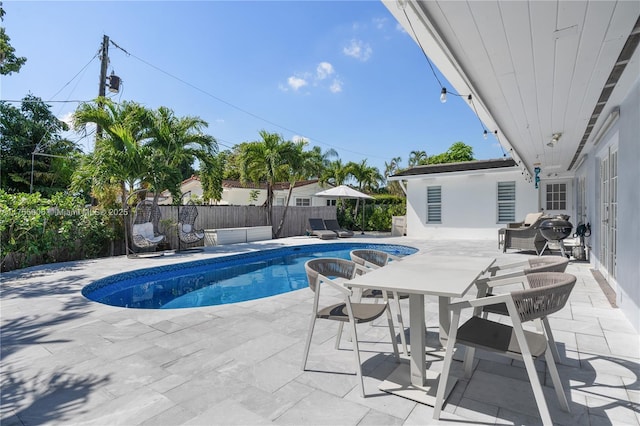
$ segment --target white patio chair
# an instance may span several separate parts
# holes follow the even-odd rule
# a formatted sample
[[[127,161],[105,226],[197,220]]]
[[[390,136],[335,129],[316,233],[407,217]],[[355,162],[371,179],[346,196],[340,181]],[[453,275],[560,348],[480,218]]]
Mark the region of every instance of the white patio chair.
[[[452,319],[443,367],[436,396],[434,411],[434,419],[439,419],[444,401],[444,396],[453,357],[455,343],[468,347],[464,363],[464,373],[466,378],[471,378],[473,366],[473,352],[468,348],[478,348],[509,357],[523,360],[543,424],[551,425],[552,421],[534,362],[534,358],[544,356],[561,408],[569,413],[569,407],[551,351],[549,342],[545,334],[524,330],[522,324],[525,322],[544,318],[564,307],[575,284],[577,277],[564,273],[543,273],[543,275],[556,275],[555,284],[542,287],[515,291],[509,294],[485,297],[451,304]],[[513,325],[509,326],[474,315],[459,328],[461,309],[482,307],[497,303],[505,303]],[[531,274],[527,277],[535,279],[537,274]]]
[[[351,260],[362,266],[367,268],[376,269],[385,266],[390,260],[399,261],[401,258],[380,250],[368,249],[359,249],[350,251],[350,256]],[[387,298],[395,301],[397,313],[397,321],[400,327],[400,336],[404,354],[408,356],[409,354],[405,333],[405,329],[400,302],[401,299],[407,299],[410,295],[403,293],[399,293],[395,292],[387,292]],[[362,292],[361,297],[367,299],[373,299],[377,302],[378,300],[383,299],[383,292],[380,290],[367,289]]]
[[[340,341],[344,324],[348,322],[351,328],[351,334],[356,367],[356,372],[360,385],[361,397],[365,396],[356,324],[364,323],[373,321],[386,313],[395,357],[399,359],[398,349],[395,339],[392,319],[386,296],[383,304],[359,303],[351,302],[352,291],[334,280],[335,278],[349,280],[355,277],[356,271],[363,268],[351,261],[345,259],[331,258],[320,258],[307,261],[305,267],[310,289],[314,292],[313,311],[310,322],[309,329],[304,351],[302,369],[306,371],[306,366],[315,323],[318,318],[340,322],[336,339],[335,348],[339,349]],[[343,302],[324,307],[320,306],[321,287],[328,285],[339,292],[344,298]]]

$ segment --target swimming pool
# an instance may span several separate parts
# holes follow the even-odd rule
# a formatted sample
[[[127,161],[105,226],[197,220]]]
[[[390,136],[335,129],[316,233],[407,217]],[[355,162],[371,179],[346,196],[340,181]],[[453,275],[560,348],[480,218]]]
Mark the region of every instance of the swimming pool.
[[[308,283],[304,269],[304,263],[308,260],[321,257],[336,257],[349,259],[349,251],[356,249],[379,249],[398,256],[403,256],[417,252],[415,248],[401,245],[354,243],[331,243],[327,244],[313,244],[264,250],[153,268],[149,268],[115,275],[96,281],[83,288],[82,294],[90,300],[113,306],[144,309],[173,309],[228,304],[271,296],[307,287]]]

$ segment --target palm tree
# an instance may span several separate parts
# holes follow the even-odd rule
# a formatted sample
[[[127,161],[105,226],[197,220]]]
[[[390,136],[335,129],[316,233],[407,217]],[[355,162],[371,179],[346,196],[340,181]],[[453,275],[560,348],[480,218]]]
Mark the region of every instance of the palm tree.
[[[203,134],[201,130],[209,125],[199,117],[176,117],[173,111],[166,107],[159,107],[152,115],[152,119],[149,124],[147,146],[153,150],[153,164],[155,173],[152,182],[156,195],[162,190],[167,189],[171,192],[174,200],[180,200],[180,183],[189,176],[184,176],[179,172],[192,166],[195,160],[199,160],[201,167],[201,179],[205,173],[207,178],[202,179],[204,199],[219,199],[221,195],[221,170],[217,165],[215,158],[217,151],[217,142],[212,136]]]
[[[319,175],[323,169],[323,165],[327,163],[327,155],[333,155],[335,151],[323,154],[320,148],[316,146],[309,151],[305,151],[306,141],[293,142],[293,150],[289,155],[288,161],[289,187],[282,216],[278,226],[275,232],[275,237],[278,238],[285,221],[286,215],[288,211],[289,204],[296,182],[315,176]]]
[[[75,129],[81,127],[86,130],[86,124],[95,123],[101,130],[97,136],[94,152],[86,157],[74,174],[71,189],[86,187],[88,182],[93,194],[111,196],[115,196],[114,186],[119,186],[123,209],[127,202],[127,189],[134,191],[136,184],[141,184],[152,175],[151,150],[142,144],[150,117],[150,111],[138,104],[133,102],[113,103],[110,99],[99,97],[92,103],[82,103],[74,113],[73,121]],[[128,238],[126,218],[124,222],[125,242]]]
[[[348,165],[350,175],[358,182],[358,189],[362,191],[367,190],[371,191],[379,188],[380,182],[384,179],[377,168],[373,166],[368,166],[366,158],[359,163],[350,162]]]
[[[401,190],[400,185],[397,181],[388,182],[387,178],[397,173],[400,169],[400,162],[402,161],[400,157],[393,157],[389,163],[385,162],[385,168],[384,177],[387,184],[387,190],[390,194],[399,195],[403,194],[402,188]]]
[[[324,169],[319,178],[320,183],[328,183],[334,186],[344,185],[346,181],[350,174],[350,170],[348,165],[343,164],[341,160],[337,159],[329,163]]]
[[[293,142],[284,140],[281,135],[261,130],[259,133],[262,139],[261,141],[248,142],[241,144],[238,158],[238,162],[240,166],[241,182],[251,181],[257,183],[266,181],[267,187],[267,198],[265,204],[267,212],[267,224],[272,225],[273,201],[274,196],[273,187],[275,183],[289,180],[290,167],[288,165],[290,161],[294,161],[297,154],[296,148]]]
[[[373,166],[368,166],[366,158],[359,163],[349,162],[348,167],[351,175],[358,183],[358,189],[361,191],[371,191],[376,189],[379,187],[379,183],[384,179],[377,168]],[[354,215],[354,218],[357,218],[360,199],[357,199]]]
[[[413,167],[419,165],[427,164],[428,160],[428,157],[426,152],[421,150],[420,151],[414,150],[416,151],[411,151],[408,162],[409,167]]]
[[[142,144],[150,117],[150,111],[137,103],[127,101],[117,104],[107,98],[98,97],[94,102],[82,103],[74,113],[73,122],[75,129],[84,128],[86,133],[86,124],[93,123],[100,127],[102,134],[98,135],[94,152],[86,157],[78,171],[74,176],[73,186],[77,188],[83,186],[84,181],[89,180],[93,190],[109,192],[108,187],[119,184],[123,206],[127,198],[127,189],[134,190],[136,184],[140,184],[142,180],[150,175],[150,151]]]

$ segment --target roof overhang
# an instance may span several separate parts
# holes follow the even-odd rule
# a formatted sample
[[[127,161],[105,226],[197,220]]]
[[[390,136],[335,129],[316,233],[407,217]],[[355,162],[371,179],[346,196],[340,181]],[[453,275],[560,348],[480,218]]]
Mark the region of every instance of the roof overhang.
[[[640,37],[640,2],[620,0],[592,1],[521,1],[381,0],[389,10],[451,84],[446,90],[460,95],[462,101],[469,102],[490,133],[496,133],[499,142],[530,178],[535,167],[554,171],[559,175],[571,175],[604,126],[640,75],[637,44]]]

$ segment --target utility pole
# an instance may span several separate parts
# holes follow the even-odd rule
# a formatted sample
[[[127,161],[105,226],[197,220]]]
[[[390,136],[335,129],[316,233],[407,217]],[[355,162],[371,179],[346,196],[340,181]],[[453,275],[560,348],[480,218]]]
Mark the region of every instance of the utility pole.
[[[107,35],[103,35],[103,39],[101,51],[101,65],[99,85],[99,97],[104,97],[106,94],[106,84],[108,63],[109,61],[108,56],[109,38]],[[101,127],[97,124],[96,135],[96,140],[101,137],[102,131]],[[102,105],[100,102],[99,104],[101,107]]]

